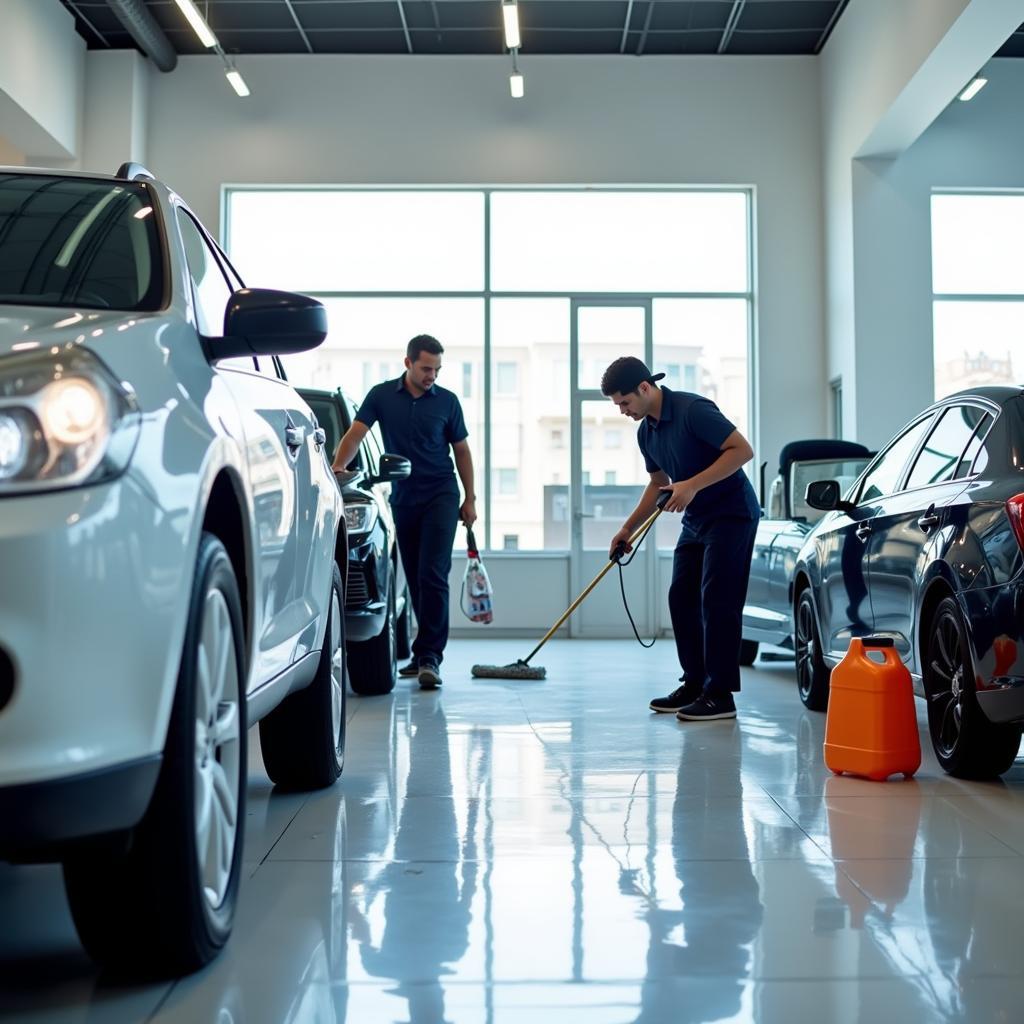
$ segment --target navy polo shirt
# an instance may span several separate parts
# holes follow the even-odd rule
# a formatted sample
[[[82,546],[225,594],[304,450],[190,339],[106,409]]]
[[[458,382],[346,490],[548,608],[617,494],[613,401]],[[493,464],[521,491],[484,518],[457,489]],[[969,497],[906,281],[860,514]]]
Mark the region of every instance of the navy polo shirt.
[[[664,471],[673,483],[688,479],[710,467],[721,456],[721,446],[736,428],[710,400],[695,394],[673,391],[662,385],[663,400],[660,419],[644,418],[638,429],[638,442],[649,472]],[[757,519],[762,515],[754,489],[741,469],[726,478],[700,491],[683,513],[690,520],[703,521],[724,516]]]
[[[371,389],[357,412],[356,420],[370,428],[379,421],[386,452],[404,456],[411,461],[411,475],[405,480],[392,484],[391,504],[396,505],[422,504],[441,494],[459,494],[449,447],[468,436],[460,403],[453,393],[435,384],[417,399],[404,387],[404,374],[396,380],[386,381]]]

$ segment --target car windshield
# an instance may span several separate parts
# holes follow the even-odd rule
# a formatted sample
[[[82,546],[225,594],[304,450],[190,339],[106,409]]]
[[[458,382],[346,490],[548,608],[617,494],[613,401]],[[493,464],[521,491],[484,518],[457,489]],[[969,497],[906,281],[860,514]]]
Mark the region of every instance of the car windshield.
[[[161,251],[150,194],[142,183],[2,172],[0,176],[0,304],[148,311],[161,308],[163,295]]]
[[[817,460],[793,463],[791,473],[791,503],[793,518],[815,523],[824,515],[823,511],[812,508],[806,504],[805,497],[808,484],[820,480],[836,480],[839,484],[841,494],[846,497],[869,462],[869,458],[841,460]]]

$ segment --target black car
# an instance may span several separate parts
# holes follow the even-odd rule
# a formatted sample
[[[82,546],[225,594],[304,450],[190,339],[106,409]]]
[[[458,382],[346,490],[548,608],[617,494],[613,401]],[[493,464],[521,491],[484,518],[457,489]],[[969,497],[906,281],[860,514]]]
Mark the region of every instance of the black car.
[[[390,482],[407,478],[411,469],[407,458],[382,452],[376,429],[367,433],[353,461],[347,467],[351,474],[339,479],[345,505],[349,547],[345,613],[349,679],[353,692],[364,696],[390,693],[396,683],[396,660],[411,656],[412,607],[398,551],[395,527],[389,503]],[[325,450],[331,457],[356,414],[356,407],[343,392],[298,388],[327,435]]]
[[[980,387],[945,398],[914,418],[873,460],[845,496],[834,480],[813,482],[806,490],[806,504],[829,513],[812,529],[797,558],[793,583],[796,659],[801,693],[809,707],[824,707],[831,670],[845,654],[852,637],[873,634],[891,638],[927,703],[930,735],[937,758],[946,771],[963,777],[994,777],[1009,769],[1018,751],[1024,713],[1024,391],[1015,387]]]
[[[752,665],[762,642],[793,650],[794,644],[792,582],[798,554],[811,530],[824,513],[807,506],[804,496],[808,483],[825,478],[836,479],[843,491],[851,486],[870,461],[871,452],[861,444],[832,439],[814,440],[789,441],[781,450],[778,471],[766,495],[762,495],[763,516],[758,525],[742,622],[741,665]]]

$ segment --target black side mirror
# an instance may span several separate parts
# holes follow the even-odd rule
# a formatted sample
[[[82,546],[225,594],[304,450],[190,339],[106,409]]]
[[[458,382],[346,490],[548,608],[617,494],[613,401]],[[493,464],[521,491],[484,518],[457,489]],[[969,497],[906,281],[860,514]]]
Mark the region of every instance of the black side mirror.
[[[320,345],[327,336],[327,315],[324,306],[318,301],[301,294],[265,289],[241,289],[232,294],[225,312],[224,337],[211,340],[211,350],[215,359],[239,356],[282,355],[310,350]]]
[[[409,458],[389,453],[381,454],[379,462],[379,471],[373,482],[392,482],[408,478],[411,472],[411,464]]]
[[[808,484],[805,495],[805,503],[812,508],[824,511],[833,511],[837,510],[847,512],[854,508],[852,503],[842,500],[839,482],[835,480],[819,480]]]

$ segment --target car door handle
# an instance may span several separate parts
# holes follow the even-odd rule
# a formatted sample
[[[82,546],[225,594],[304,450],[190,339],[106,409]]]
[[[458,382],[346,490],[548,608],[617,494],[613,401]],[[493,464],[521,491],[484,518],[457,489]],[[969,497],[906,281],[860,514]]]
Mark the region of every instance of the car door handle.
[[[285,428],[285,436],[286,446],[290,449],[295,450],[301,447],[305,438],[305,431],[304,427],[290,425]]]
[[[872,527],[866,523],[862,523],[857,526],[855,531],[857,538],[863,542],[867,540],[872,531]]]
[[[917,525],[926,533],[931,529],[939,524],[940,520],[939,514],[929,511],[917,520]]]
[[[326,442],[326,432],[324,428],[317,427],[314,431],[313,435],[314,443],[318,450],[324,446]]]

